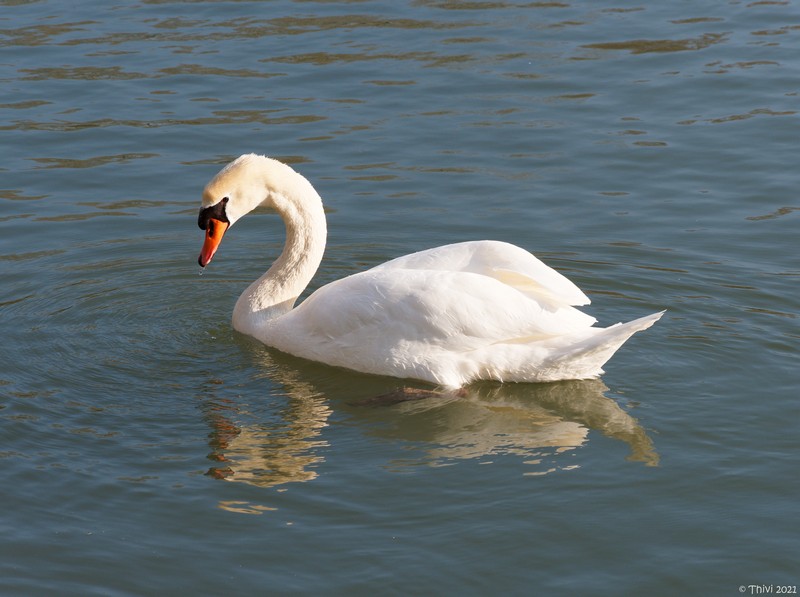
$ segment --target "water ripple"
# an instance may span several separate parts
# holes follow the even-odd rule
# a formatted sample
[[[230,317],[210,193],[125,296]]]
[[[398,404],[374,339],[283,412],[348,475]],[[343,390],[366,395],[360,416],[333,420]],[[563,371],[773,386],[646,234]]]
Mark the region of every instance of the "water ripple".
[[[708,33],[696,38],[676,39],[658,39],[654,40],[640,39],[615,42],[602,42],[582,45],[585,48],[604,50],[626,50],[633,54],[677,52],[701,50],[726,41],[728,34],[716,34]]]

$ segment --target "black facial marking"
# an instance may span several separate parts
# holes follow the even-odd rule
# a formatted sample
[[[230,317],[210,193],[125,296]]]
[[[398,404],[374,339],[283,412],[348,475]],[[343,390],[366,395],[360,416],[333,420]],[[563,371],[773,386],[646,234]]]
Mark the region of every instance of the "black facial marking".
[[[224,197],[223,199],[214,205],[205,208],[201,208],[198,218],[198,225],[201,229],[206,230],[210,219],[215,219],[224,222],[229,222],[228,218],[226,214],[225,206],[229,200],[228,197]]]

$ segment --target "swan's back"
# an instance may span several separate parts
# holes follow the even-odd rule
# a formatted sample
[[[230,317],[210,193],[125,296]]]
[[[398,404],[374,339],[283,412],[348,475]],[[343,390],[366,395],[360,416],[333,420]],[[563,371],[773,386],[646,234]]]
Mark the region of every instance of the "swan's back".
[[[564,306],[575,306],[591,304],[587,296],[570,280],[545,264],[529,252],[512,244],[498,241],[483,240],[451,244],[422,251],[394,259],[373,269],[414,269],[470,272],[494,278],[538,299]]]

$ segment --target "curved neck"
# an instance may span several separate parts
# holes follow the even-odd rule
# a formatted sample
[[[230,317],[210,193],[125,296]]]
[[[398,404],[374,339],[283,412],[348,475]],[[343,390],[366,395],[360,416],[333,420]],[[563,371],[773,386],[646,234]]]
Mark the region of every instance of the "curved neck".
[[[262,327],[266,320],[272,319],[290,311],[298,297],[309,283],[321,262],[325,248],[327,229],[321,198],[306,179],[292,170],[292,176],[285,178],[281,188],[268,188],[265,201],[277,211],[284,221],[286,232],[286,239],[283,251],[267,272],[250,285],[239,298],[234,309],[233,318],[234,328],[245,333],[252,333],[253,328]]]

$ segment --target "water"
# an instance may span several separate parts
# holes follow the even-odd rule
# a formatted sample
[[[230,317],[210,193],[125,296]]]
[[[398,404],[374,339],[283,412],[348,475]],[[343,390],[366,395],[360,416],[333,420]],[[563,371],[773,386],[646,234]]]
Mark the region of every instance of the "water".
[[[0,186],[2,343],[0,349],[0,461],[3,473],[0,593],[7,595],[499,594],[676,595],[756,594],[754,585],[800,585],[797,468],[798,218],[797,184],[800,9],[795,2],[325,2],[62,2],[4,0],[0,12],[2,179]],[[573,279],[594,301],[588,310],[605,325],[667,308],[659,324],[632,339],[609,363],[603,380],[537,385],[478,385],[459,396],[396,401],[398,381],[352,374],[280,355],[230,330],[234,300],[280,251],[283,230],[273,213],[257,213],[237,225],[202,278],[195,263],[203,237],[195,223],[202,185],[229,159],[252,150],[285,159],[313,181],[325,200],[330,232],[326,257],[312,287],[402,254],[448,242],[489,237],[522,245]]]

